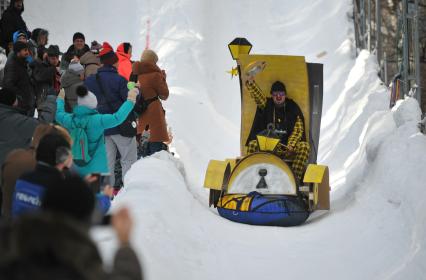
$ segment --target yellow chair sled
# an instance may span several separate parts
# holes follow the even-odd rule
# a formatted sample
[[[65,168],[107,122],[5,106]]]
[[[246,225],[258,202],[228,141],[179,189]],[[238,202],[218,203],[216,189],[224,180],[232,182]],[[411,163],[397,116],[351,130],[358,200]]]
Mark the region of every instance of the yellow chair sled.
[[[291,226],[302,224],[309,217],[310,213],[316,210],[329,210],[330,206],[329,197],[329,181],[328,166],[316,165],[322,105],[323,69],[321,64],[306,63],[304,57],[300,56],[270,55],[250,55],[251,45],[245,38],[237,38],[228,45],[232,55],[237,62],[237,67],[240,84],[241,102],[241,123],[240,146],[241,157],[221,161],[215,160],[210,160],[206,173],[204,187],[210,189],[210,206],[217,207],[219,214],[227,219],[237,222],[256,225]],[[298,104],[304,116],[305,133],[310,147],[309,159],[302,181],[296,177],[291,167],[291,160],[284,158],[277,152],[279,140],[270,128],[256,135],[257,152],[248,154],[247,142],[258,107],[245,86],[246,82],[255,78],[259,89],[269,89],[274,81],[281,81],[285,83],[288,96]]]

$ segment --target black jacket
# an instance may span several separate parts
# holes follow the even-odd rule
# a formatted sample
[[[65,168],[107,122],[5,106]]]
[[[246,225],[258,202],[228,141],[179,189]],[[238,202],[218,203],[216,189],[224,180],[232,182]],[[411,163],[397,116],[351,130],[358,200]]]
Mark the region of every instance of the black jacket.
[[[4,88],[14,91],[18,99],[18,107],[28,112],[33,110],[35,103],[34,88],[29,74],[28,73],[27,62],[24,60],[26,59],[18,58],[15,53],[6,63],[3,84]]]
[[[74,45],[71,45],[66,52],[62,57],[60,68],[63,70],[68,70],[68,67],[70,63],[74,56],[80,57],[79,58],[85,54],[86,52],[90,51],[90,49],[88,45],[86,43],[84,47],[82,50],[75,50]]]
[[[65,216],[61,216],[48,213],[41,213],[37,215],[23,216],[11,226],[4,226],[0,228],[4,233],[3,237],[5,246],[0,249],[0,276],[5,279],[14,280],[27,279],[40,280],[44,279],[85,280],[99,279],[108,280],[142,280],[142,273],[138,259],[134,251],[129,247],[122,247],[117,251],[111,273],[104,272],[101,256],[95,244],[90,238],[86,228],[74,220]]]
[[[303,114],[301,110],[297,104],[291,99],[287,98],[283,107],[276,107],[272,99],[268,97],[267,102],[265,109],[261,109],[257,108],[255,116],[251,130],[249,136],[247,140],[246,145],[252,140],[256,139],[256,135],[266,129],[269,123],[274,123],[276,129],[287,132],[281,137],[281,142],[286,146],[289,136],[292,134],[296,121],[298,115],[304,123],[304,119]],[[306,141],[306,135],[304,131],[301,141]]]
[[[32,184],[38,185],[44,187],[45,189],[57,186],[60,181],[64,179],[64,175],[56,168],[44,163],[38,162],[34,170],[23,175],[18,180],[23,180]]]
[[[1,46],[7,50],[8,43],[13,41],[13,33],[19,30],[28,31],[26,24],[22,17],[22,14],[24,10],[24,5],[21,11],[19,11],[14,8],[15,0],[12,0],[9,7],[4,12],[2,16],[0,21],[1,37]]]
[[[54,81],[56,73],[56,67],[52,66],[46,61],[41,62],[39,61],[34,61],[32,65],[32,76],[34,83],[35,94],[37,101],[37,105],[44,101],[47,95],[48,88],[53,88]]]
[[[40,108],[38,108],[38,119],[33,118],[22,114],[19,110],[13,107],[0,104],[0,166],[2,165],[7,154],[14,149],[29,147],[36,126],[41,123],[50,123],[55,119],[56,107],[56,97],[49,95],[46,100]],[[0,175],[0,182],[1,180],[1,173]]]

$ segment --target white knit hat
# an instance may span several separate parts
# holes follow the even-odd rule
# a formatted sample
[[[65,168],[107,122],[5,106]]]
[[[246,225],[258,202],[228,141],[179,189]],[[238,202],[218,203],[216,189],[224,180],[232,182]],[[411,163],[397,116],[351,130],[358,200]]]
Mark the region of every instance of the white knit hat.
[[[76,92],[77,90],[77,94],[78,98],[77,101],[78,105],[87,107],[91,109],[96,109],[98,103],[97,100],[96,96],[92,92],[88,91],[86,87],[84,86],[78,86]]]

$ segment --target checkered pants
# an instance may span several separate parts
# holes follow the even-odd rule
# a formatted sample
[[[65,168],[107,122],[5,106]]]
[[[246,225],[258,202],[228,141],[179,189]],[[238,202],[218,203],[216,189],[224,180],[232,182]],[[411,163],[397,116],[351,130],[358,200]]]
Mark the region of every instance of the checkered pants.
[[[304,141],[299,141],[295,147],[295,154],[292,165],[292,169],[295,174],[300,181],[302,181],[302,177],[309,157],[310,149],[309,144]],[[257,141],[253,140],[249,142],[247,151],[249,155],[250,154],[259,151]],[[282,148],[285,146],[280,143],[279,142],[276,152],[278,156],[286,158],[287,157],[285,149]]]

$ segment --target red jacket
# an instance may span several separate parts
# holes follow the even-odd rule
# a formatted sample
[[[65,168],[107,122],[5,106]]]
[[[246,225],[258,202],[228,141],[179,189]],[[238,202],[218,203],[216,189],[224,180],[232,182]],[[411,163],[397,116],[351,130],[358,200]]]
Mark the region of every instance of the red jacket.
[[[123,76],[127,81],[130,79],[130,76],[132,72],[132,63],[130,59],[131,58],[129,54],[124,52],[124,45],[122,42],[117,48],[116,54],[117,54],[119,60],[118,64],[118,68],[117,68],[119,75]]]

